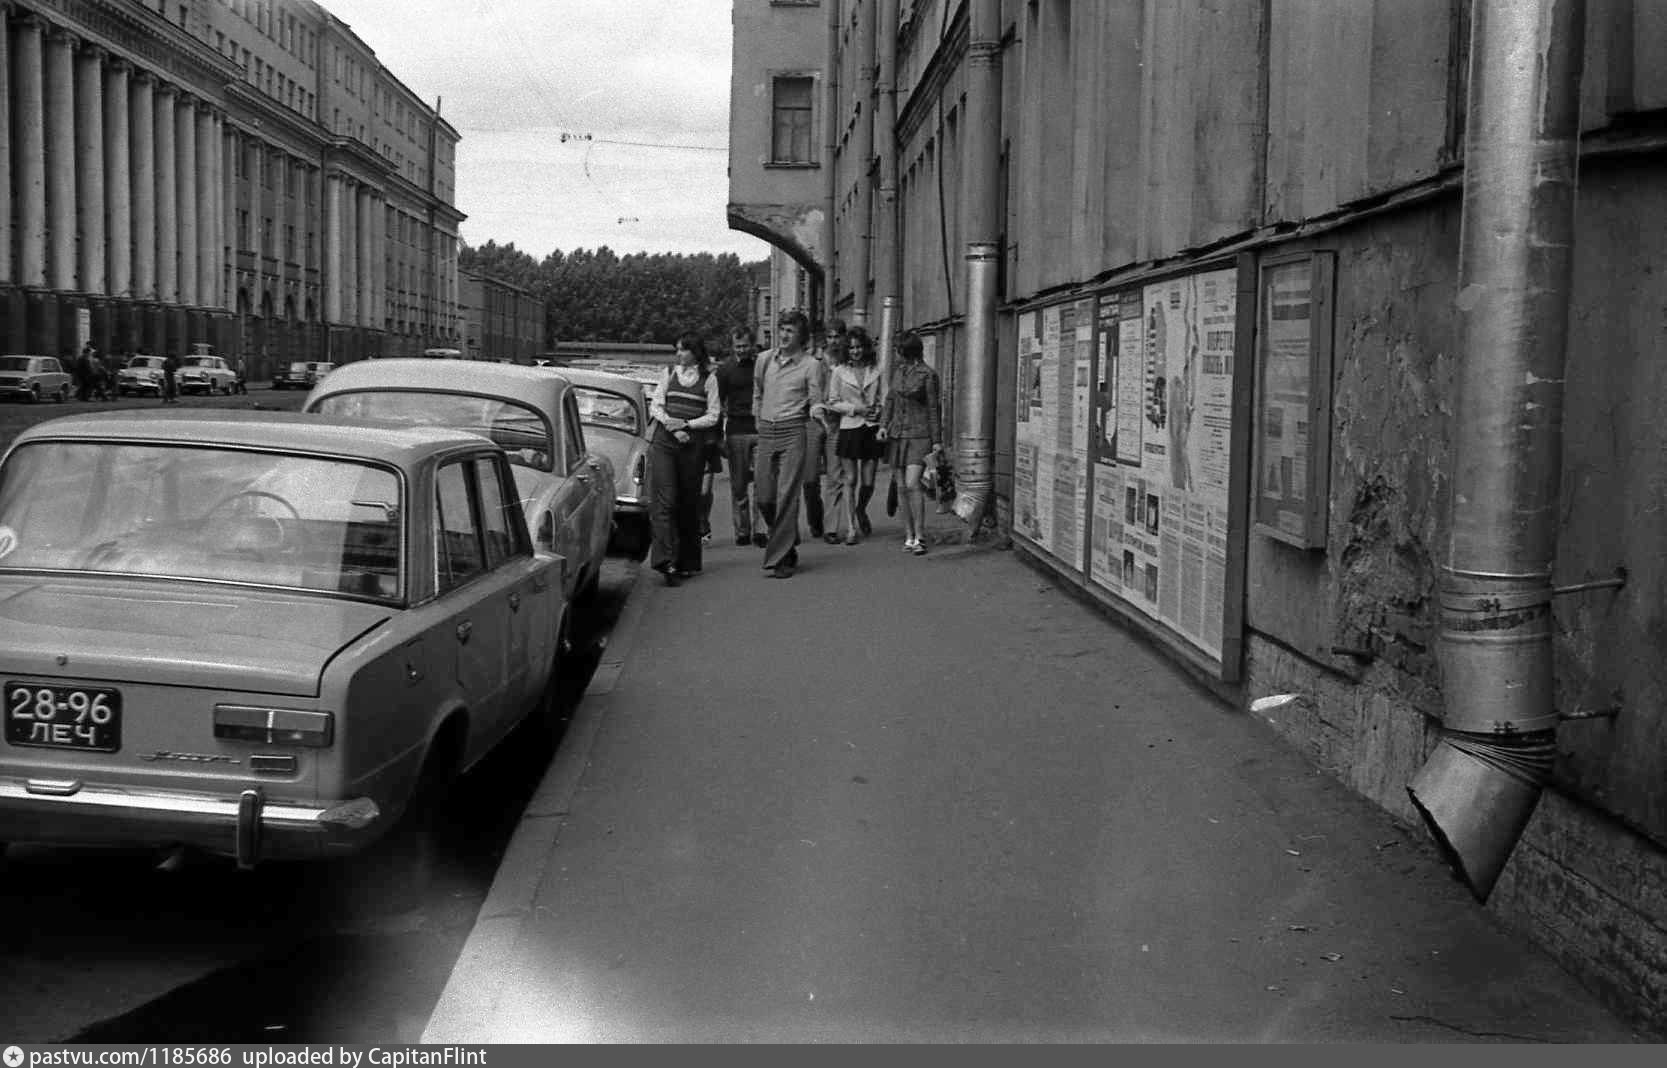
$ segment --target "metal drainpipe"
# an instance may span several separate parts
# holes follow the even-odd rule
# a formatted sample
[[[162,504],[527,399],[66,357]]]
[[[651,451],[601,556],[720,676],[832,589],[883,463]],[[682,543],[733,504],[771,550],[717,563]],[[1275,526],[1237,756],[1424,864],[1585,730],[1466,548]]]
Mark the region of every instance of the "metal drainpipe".
[[[823,259],[823,307],[816,319],[824,320],[833,315],[837,302],[837,259],[835,209],[837,192],[836,157],[840,111],[839,68],[841,57],[839,45],[840,0],[826,0],[827,15],[825,68],[824,131],[825,141],[823,165],[824,176],[823,231],[824,238]]]
[[[853,301],[849,324],[867,328],[869,320],[869,285],[871,276],[874,232],[872,218],[874,195],[872,168],[876,135],[875,127],[876,7],[875,0],[861,0],[857,11],[858,25],[855,52],[859,64],[854,87],[857,115],[854,176],[857,194],[855,216],[859,232],[855,263],[852,271]]]
[[[896,140],[896,72],[898,27],[898,0],[879,0],[877,18],[877,49],[878,65],[876,85],[875,143],[879,158],[879,198],[874,225],[876,236],[874,251],[876,270],[876,287],[880,305],[880,329],[877,348],[882,383],[888,382],[892,351],[901,313],[901,299],[899,288],[901,247],[898,238],[898,158]]]
[[[998,201],[1001,135],[1001,0],[971,0],[966,85],[966,202],[966,361],[957,374],[954,464],[957,488],[954,510],[976,533],[993,506],[999,246],[1000,205]]]
[[[1454,427],[1449,555],[1440,577],[1441,622],[1437,645],[1445,707],[1440,743],[1407,791],[1456,875],[1485,903],[1551,774],[1558,717],[1552,695],[1551,579],[1558,525],[1563,395],[1578,161],[1579,87],[1583,54],[1584,0],[1474,0],[1458,294],[1463,359]]]

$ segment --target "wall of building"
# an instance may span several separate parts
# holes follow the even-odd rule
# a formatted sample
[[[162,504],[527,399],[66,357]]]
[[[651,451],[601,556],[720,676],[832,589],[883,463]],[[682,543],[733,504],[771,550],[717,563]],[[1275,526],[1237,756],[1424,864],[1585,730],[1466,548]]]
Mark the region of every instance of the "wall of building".
[[[1469,11],[1467,0],[1377,0],[1355,4],[1003,0],[1003,270],[996,436],[998,513],[1026,552],[1059,566],[1048,550],[1026,545],[1015,508],[1021,454],[1035,442],[1020,410],[1047,308],[1104,308],[1107,295],[1141,292],[1225,263],[1254,294],[1255,271],[1272,256],[1313,251],[1335,255],[1326,525],[1319,547],[1302,550],[1238,524],[1228,604],[1243,607],[1216,675],[1217,691],[1243,706],[1268,693],[1298,695],[1267,718],[1319,766],[1415,827],[1405,788],[1431,753],[1443,708],[1433,651],[1437,570],[1444,546],[1458,351],[1457,272]],[[1654,5],[1590,0],[1582,97],[1584,130],[1564,440],[1563,515],[1555,582],[1566,585],[1626,573],[1626,586],[1561,596],[1555,602],[1557,707],[1598,716],[1561,727],[1554,778],[1487,906],[1648,1024],[1667,1027],[1667,790],[1666,643],[1667,446],[1659,419],[1667,378],[1653,354],[1667,314],[1659,251],[1667,246],[1659,148],[1667,81],[1660,53],[1667,17]],[[952,395],[964,338],[964,175],[989,161],[965,159],[967,4],[945,0],[900,2],[897,129],[899,163],[904,325],[926,333]],[[842,131],[830,238],[842,302],[855,301],[865,282],[843,273],[866,222],[855,214],[864,177]],[[1051,344],[1050,380],[1063,398],[1074,344],[1115,342],[1115,319]],[[1246,466],[1256,412],[1246,395],[1236,406],[1235,469]],[[852,56],[833,56],[845,126],[870,105],[849,97]],[[1255,360],[1255,315],[1238,318],[1233,358]],[[1161,631],[1137,613],[1112,612],[1130,626]],[[746,56],[751,68],[768,68],[767,42]],[[841,18],[858,19],[869,0],[853,0]],[[824,35],[807,27],[799,46],[811,49]]]
[[[463,271],[460,275],[460,301],[464,323],[463,352],[467,358],[525,364],[547,351],[545,304],[523,289],[484,275]]]
[[[8,202],[0,230],[0,342],[7,350],[60,352],[90,338],[102,350],[184,351],[195,343],[247,358],[252,378],[264,378],[279,361],[392,354],[459,337],[455,285],[458,213],[451,203],[456,132],[420,103],[345,26],[311,0],[193,0],[192,4],[85,2],[65,4],[5,0],[0,6],[8,78],[0,82],[0,102],[11,115],[0,170]]]

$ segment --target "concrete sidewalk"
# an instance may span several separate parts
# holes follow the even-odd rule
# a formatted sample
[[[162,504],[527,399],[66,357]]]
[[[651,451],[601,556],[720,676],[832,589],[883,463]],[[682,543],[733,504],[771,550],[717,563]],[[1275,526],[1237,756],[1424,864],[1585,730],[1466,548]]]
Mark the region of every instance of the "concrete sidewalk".
[[[900,552],[900,523],[877,517],[875,537],[855,548],[806,542],[797,576],[766,582],[759,550],[732,547],[722,482],[704,574],[672,590],[646,569],[559,754],[526,814],[422,1039],[426,1042],[1274,1042],[1646,1042],[1520,936],[1498,929],[1418,837],[1308,764],[1259,721],[1210,699],[1155,653],[1003,551],[942,545],[920,559]],[[934,514],[931,526],[955,541],[957,520]]]

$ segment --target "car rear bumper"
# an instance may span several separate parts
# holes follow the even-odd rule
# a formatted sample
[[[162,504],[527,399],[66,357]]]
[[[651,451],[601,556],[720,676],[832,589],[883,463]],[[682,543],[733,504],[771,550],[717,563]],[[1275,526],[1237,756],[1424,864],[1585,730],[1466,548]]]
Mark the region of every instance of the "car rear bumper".
[[[646,515],[648,510],[647,501],[633,498],[616,497],[614,510],[616,517]]]
[[[251,865],[261,860],[308,859],[351,853],[382,833],[386,819],[376,803],[367,798],[316,804],[268,802],[258,789],[250,788],[238,795],[141,790],[7,778],[0,780],[0,840],[166,847],[184,845],[236,858],[240,864]]]

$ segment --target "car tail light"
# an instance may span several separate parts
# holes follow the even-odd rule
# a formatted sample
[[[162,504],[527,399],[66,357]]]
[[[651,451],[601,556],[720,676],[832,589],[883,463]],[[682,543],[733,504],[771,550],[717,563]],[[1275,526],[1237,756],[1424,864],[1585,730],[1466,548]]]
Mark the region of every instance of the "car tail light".
[[[636,460],[633,472],[633,479],[636,484],[640,486],[644,483],[646,472],[646,455],[639,455]]]
[[[216,705],[214,711],[214,734],[216,738],[269,744],[292,745],[320,748],[330,746],[333,741],[333,713],[231,705]]]

